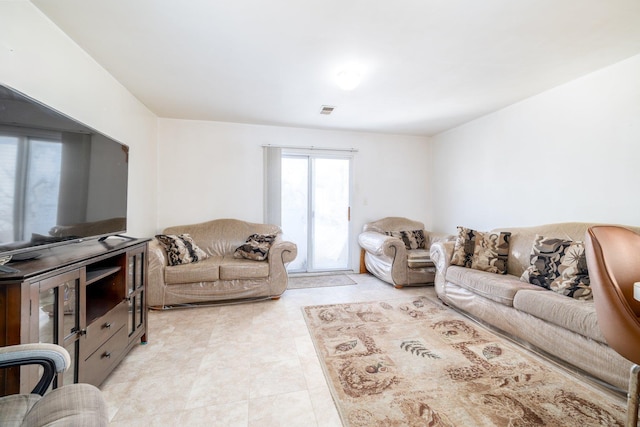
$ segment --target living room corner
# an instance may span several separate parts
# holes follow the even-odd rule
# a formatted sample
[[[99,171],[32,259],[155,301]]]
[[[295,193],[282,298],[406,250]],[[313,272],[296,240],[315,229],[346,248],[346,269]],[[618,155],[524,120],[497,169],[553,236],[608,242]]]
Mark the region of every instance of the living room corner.
[[[289,0],[281,13],[251,0],[226,5],[197,2],[181,9],[192,20],[161,31],[163,42],[139,55],[166,59],[156,71],[129,72],[143,60],[126,55],[124,43],[118,65],[106,65],[99,49],[121,39],[99,38],[105,28],[119,28],[116,17],[121,13],[122,35],[131,34],[128,44],[148,43],[157,24],[171,15],[148,12],[148,22],[132,25],[125,7],[140,12],[148,3],[94,5],[114,13],[112,23],[74,2],[56,4],[53,0],[0,0],[0,84],[128,147],[126,231],[105,241],[90,239],[73,253],[74,272],[59,272],[45,259],[24,274],[39,278],[37,284],[7,279],[22,292],[9,295],[23,307],[46,297],[38,287],[55,289],[57,299],[39,314],[7,311],[13,344],[42,341],[34,318],[67,319],[69,283],[98,284],[78,298],[76,310],[83,317],[92,305],[101,324],[103,338],[114,332],[108,311],[115,309],[134,331],[123,341],[123,354],[102,353],[102,359],[119,360],[107,369],[85,369],[79,377],[96,383],[110,425],[280,426],[292,424],[319,427],[393,425],[625,425],[628,365],[633,364],[610,348],[598,325],[592,294],[582,302],[580,292],[590,285],[573,277],[558,286],[563,271],[579,270],[578,261],[568,266],[571,249],[583,251],[586,229],[597,224],[618,224],[637,232],[640,226],[640,31],[632,24],[640,12],[633,0],[589,5],[583,20],[571,11],[583,5],[522,4],[517,7],[502,0],[484,7],[465,1],[466,7],[415,2],[406,6],[312,2],[304,9]],[[348,150],[351,161],[347,269],[286,273],[286,267],[300,251],[279,224],[265,224],[266,184],[265,146],[310,152],[320,149],[332,156]],[[420,255],[435,269],[426,279],[396,285],[365,270],[365,245],[358,242],[364,227],[387,218],[406,220],[421,229],[384,231],[380,241],[413,232],[438,236]],[[355,49],[350,39],[361,32],[373,38],[380,25],[403,16],[405,28],[393,24],[388,40],[363,50],[371,57],[369,68],[356,70],[358,89],[340,90],[331,78]],[[271,290],[267,256],[259,261],[234,256],[234,249],[255,237],[278,240],[278,292]],[[173,247],[162,245],[158,236],[178,237],[196,269],[180,272],[166,257]],[[325,64],[323,44],[335,41],[332,32],[308,33],[321,23],[348,30],[347,38],[331,46],[344,48]],[[526,273],[540,267],[545,249],[562,247],[555,261],[556,276],[532,279]],[[23,381],[10,385],[27,394],[35,375],[16,367],[8,377]],[[72,23],[76,13],[101,22],[93,37]],[[368,248],[391,270],[393,257],[378,248]],[[206,30],[212,32],[185,46],[180,37]],[[509,270],[476,268],[478,262],[509,265]],[[248,34],[259,33],[270,17],[269,31],[263,31],[264,47]],[[98,346],[97,340],[70,358],[88,356]],[[277,45],[304,46],[283,55],[276,54]],[[465,50],[465,43],[486,41],[485,49]],[[148,97],[149,88],[160,83],[168,90]],[[203,98],[181,99],[176,92],[205,94]],[[71,327],[78,341],[87,340],[86,331]],[[193,231],[205,225],[217,230],[201,236]],[[234,15],[241,6],[262,12]],[[201,246],[209,259],[205,264],[194,246]],[[279,90],[273,99],[261,89]],[[519,28],[506,22],[529,22]],[[414,38],[426,37],[417,49]]]

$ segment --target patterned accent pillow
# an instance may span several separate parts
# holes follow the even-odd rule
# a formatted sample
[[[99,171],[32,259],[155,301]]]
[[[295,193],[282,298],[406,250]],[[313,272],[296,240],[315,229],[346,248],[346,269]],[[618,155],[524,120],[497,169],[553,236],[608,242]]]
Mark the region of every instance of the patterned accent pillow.
[[[592,298],[585,253],[584,243],[580,241],[565,240],[558,238],[546,238],[536,234],[531,255],[531,264],[521,276],[521,280],[553,291],[572,298],[586,300]]]
[[[156,238],[166,251],[169,265],[173,266],[195,262],[206,259],[210,256],[197,246],[189,234],[171,235],[166,235],[160,234],[155,236]]]
[[[452,265],[456,265],[464,267],[471,268],[473,260],[473,255],[475,248],[475,240],[478,232],[475,230],[458,226],[458,234],[455,243],[453,255],[451,262]]]
[[[259,261],[262,261],[268,258],[268,253],[271,246],[275,240],[276,235],[268,235],[254,234],[249,236],[244,244],[238,247],[233,254],[234,258],[241,258]]]
[[[477,233],[475,242],[471,268],[484,271],[500,274],[506,274],[507,270],[507,263],[509,251],[509,247],[511,232],[501,232],[499,233]]]
[[[499,274],[506,274],[509,249],[509,245],[511,233],[509,232],[492,233],[488,232],[481,232],[471,229],[458,226],[458,235],[455,242],[454,251],[451,264]]]
[[[388,231],[384,234],[401,239],[405,245],[406,249],[410,250],[415,249],[426,249],[426,240],[424,230],[414,230],[410,231]]]

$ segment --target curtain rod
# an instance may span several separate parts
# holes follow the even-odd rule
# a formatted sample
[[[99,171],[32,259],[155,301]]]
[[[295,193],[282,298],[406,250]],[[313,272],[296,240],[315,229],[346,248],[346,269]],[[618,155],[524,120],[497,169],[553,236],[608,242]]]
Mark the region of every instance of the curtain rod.
[[[312,146],[290,146],[280,145],[266,144],[261,147],[268,148],[294,149],[305,150],[330,151],[343,152],[358,152],[358,150],[354,148],[328,148]]]

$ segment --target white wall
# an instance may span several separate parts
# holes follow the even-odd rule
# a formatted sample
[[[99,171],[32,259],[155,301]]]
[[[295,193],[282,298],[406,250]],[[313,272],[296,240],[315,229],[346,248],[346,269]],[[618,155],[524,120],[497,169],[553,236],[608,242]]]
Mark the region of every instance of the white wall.
[[[352,266],[358,268],[359,252],[356,238],[364,223],[387,216],[405,216],[431,224],[431,214],[428,189],[430,150],[427,138],[419,137],[316,130],[268,126],[166,119],[159,119],[158,231],[167,226],[200,222],[218,218],[237,218],[252,222],[263,222],[263,144],[303,147],[353,148],[359,151],[354,155],[354,177],[352,201]]]
[[[129,207],[129,235],[149,236],[166,226],[223,217],[236,217],[258,222],[262,220],[263,191],[262,144],[356,148],[352,221],[354,237],[364,222],[385,216],[400,215],[422,220],[430,228],[453,233],[457,224],[486,229],[500,226],[529,225],[559,221],[598,221],[640,225],[640,167],[640,56],[636,56],[462,126],[433,138],[432,145],[427,138],[162,119],[157,118],[28,1],[0,1],[0,81],[130,146]],[[160,154],[156,160],[156,138]]]
[[[128,234],[139,237],[153,235],[156,223],[156,154],[157,120],[155,116],[85,52],[28,1],[0,1],[0,83],[13,88],[129,146],[130,150],[129,167]]]
[[[640,55],[638,55],[434,137],[432,143],[434,163],[432,185],[434,212],[434,228],[440,231],[454,232],[457,224],[482,230],[505,226],[520,226],[567,221],[601,222],[640,225]]]

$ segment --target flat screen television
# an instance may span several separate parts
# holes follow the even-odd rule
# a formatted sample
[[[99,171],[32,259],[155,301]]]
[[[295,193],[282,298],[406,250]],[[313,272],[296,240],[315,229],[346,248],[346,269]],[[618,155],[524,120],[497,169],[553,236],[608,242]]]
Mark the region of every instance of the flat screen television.
[[[52,246],[79,242],[87,239],[108,237],[126,232],[127,217],[128,147],[8,87],[0,85],[0,265],[12,257],[15,261],[37,256],[44,250]]]

